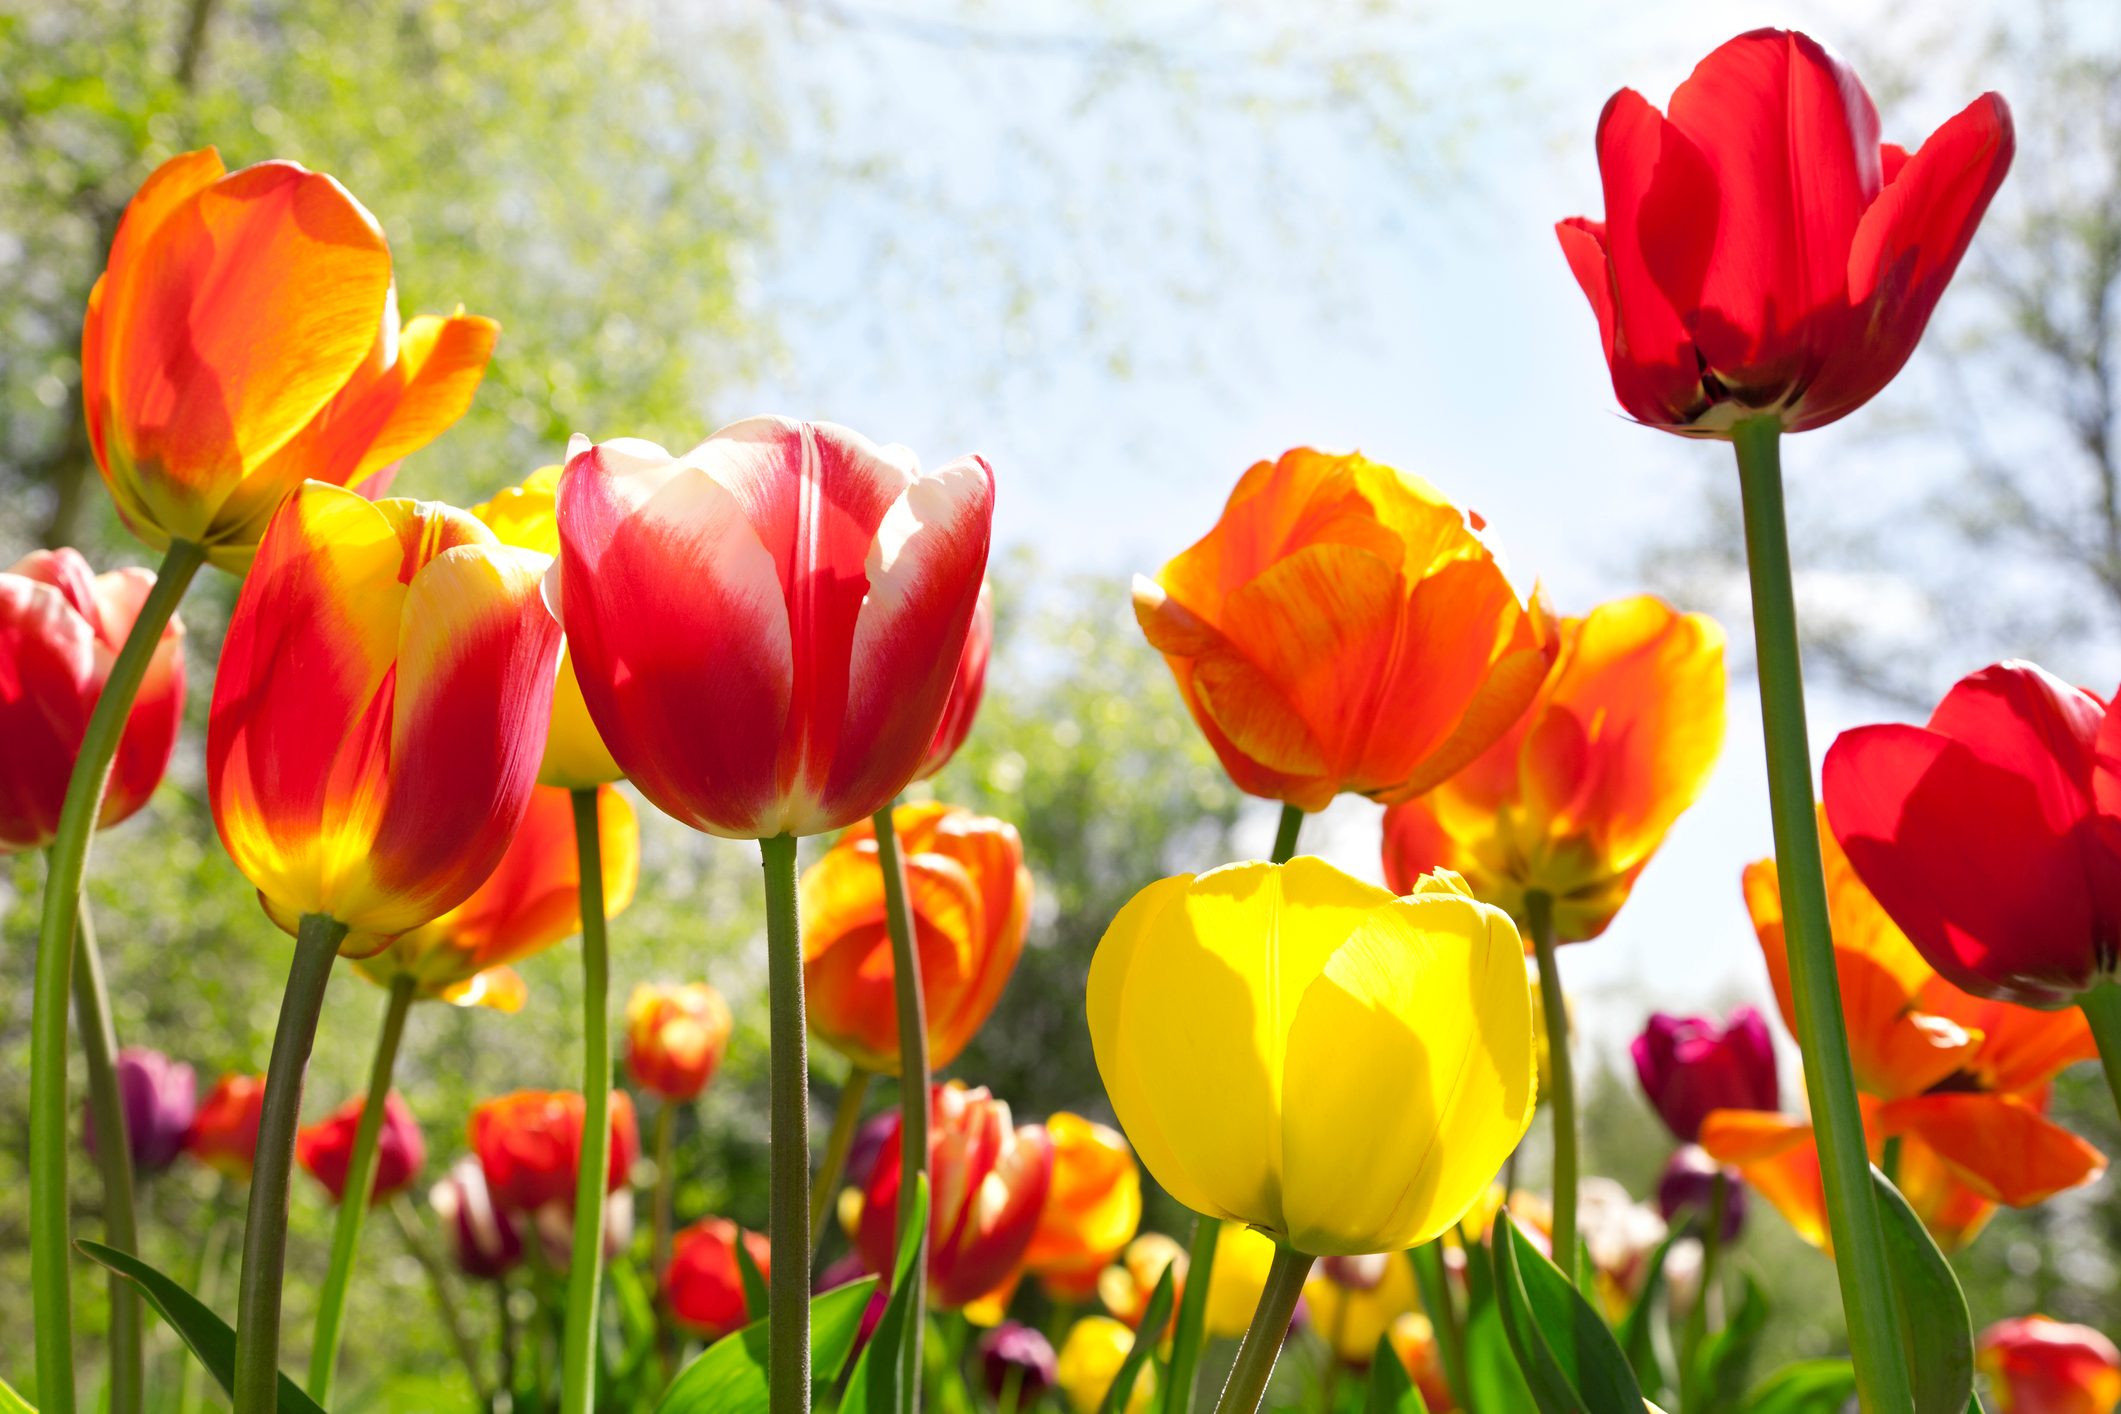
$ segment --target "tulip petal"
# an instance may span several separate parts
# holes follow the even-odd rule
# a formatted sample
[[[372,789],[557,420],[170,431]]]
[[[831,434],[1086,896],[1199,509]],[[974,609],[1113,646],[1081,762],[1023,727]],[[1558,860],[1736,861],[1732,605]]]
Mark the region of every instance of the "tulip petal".
[[[1617,326],[1612,270],[1608,253],[1605,223],[1572,216],[1556,223],[1556,234],[1572,273],[1593,309],[1599,325],[1603,349],[1609,365],[1614,356]]]
[[[2105,1169],[2105,1160],[2099,1151],[2074,1133],[2054,1123],[2021,1097],[1972,1093],[1943,1093],[1906,1098],[1879,1108],[1878,1132],[1919,1136],[1963,1183],[1986,1198],[2016,1207],[2032,1206],[2060,1192],[2095,1181]]]
[[[182,719],[185,693],[184,632],[181,621],[172,616],[162,633],[139,688],[118,747],[98,824],[104,828],[127,818],[146,803],[166,771]],[[154,585],[155,576],[147,570],[135,568],[113,571],[97,577],[93,590],[106,643],[121,647]]]
[[[43,847],[55,833],[73,764],[100,688],[95,635],[90,625],[51,584],[14,571],[0,574],[0,738],[8,742],[5,760],[0,762],[0,851]]]
[[[1718,1109],[1705,1117],[1700,1134],[1700,1145],[1719,1162],[1737,1167],[1747,1182],[1776,1208],[1805,1242],[1831,1252],[1831,1247],[1818,1150],[1811,1125],[1774,1112]]]

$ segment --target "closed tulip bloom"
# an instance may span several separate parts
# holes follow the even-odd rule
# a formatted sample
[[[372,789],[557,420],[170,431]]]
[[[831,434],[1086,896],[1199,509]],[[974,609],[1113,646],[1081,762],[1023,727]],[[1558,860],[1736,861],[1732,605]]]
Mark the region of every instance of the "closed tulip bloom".
[[[1055,1384],[1057,1359],[1050,1341],[1037,1330],[1014,1321],[1006,1321],[983,1334],[975,1345],[980,1359],[982,1385],[999,1403],[1013,1378],[1016,1385],[1016,1408],[1027,1408]]]
[[[559,490],[560,571],[554,595],[589,712],[616,762],[656,805],[694,828],[735,839],[818,834],[843,828],[883,808],[921,769],[940,726],[973,617],[990,541],[994,483],[986,461],[968,456],[924,474],[902,449],[884,449],[834,424],[757,417],[725,428],[681,457],[639,440],[575,445]]]
[[[499,1279],[523,1259],[523,1236],[511,1216],[494,1202],[478,1160],[466,1156],[453,1165],[445,1178],[430,1190],[429,1201],[444,1228],[457,1266],[467,1275],[482,1280]]]
[[[1134,1331],[1110,1317],[1088,1316],[1075,1322],[1064,1339],[1056,1361],[1056,1382],[1073,1414],[1097,1414],[1133,1345]],[[1158,1382],[1153,1361],[1141,1366],[1134,1386],[1123,1406],[1125,1414],[1144,1414],[1153,1400]]]
[[[0,755],[0,854],[45,847],[53,841],[71,773],[91,715],[112,665],[156,579],[147,569],[128,568],[95,575],[78,551],[63,549],[34,551],[0,575]],[[174,745],[184,702],[183,626],[173,616],[163,631],[118,745],[98,823],[105,827],[126,819],[144,806],[163,776]]]
[[[149,177],[126,208],[104,273],[91,292],[83,330],[82,384],[91,448],[123,520],[136,535],[159,550],[175,538],[203,545],[214,563],[239,572],[248,564],[276,504],[306,478],[344,485],[383,481],[401,458],[431,441],[464,413],[483,375],[499,326],[475,316],[421,317],[400,328],[385,235],[367,210],[331,178],[279,160],[228,173],[211,148],[171,157]]]
[[[538,775],[541,784],[576,789],[613,782],[624,778],[588,714],[571,655],[563,644],[548,736]],[[551,465],[538,469],[521,483],[470,509],[473,514],[490,527],[501,542],[557,558],[560,552],[557,518],[558,489],[563,467]]]
[[[1560,653],[1528,710],[1475,760],[1429,793],[1388,809],[1384,829],[1385,881],[1401,893],[1429,869],[1449,869],[1462,875],[1477,896],[1508,910],[1522,928],[1530,926],[1524,895],[1536,889],[1552,898],[1556,942],[1583,941],[1605,931],[1675,820],[1699,796],[1721,751],[1725,704],[1724,633],[1712,618],[1679,612],[1652,596],[1640,596],[1607,603],[1561,625]]]
[[[1148,1172],[1180,1202],[1208,1216],[1254,1228],[1312,1255],[1355,1255],[1410,1247],[1442,1233],[1477,1199],[1529,1126],[1534,1105],[1531,1003],[1518,932],[1504,911],[1472,899],[1451,875],[1421,880],[1414,895],[1400,899],[1312,857],[1282,865],[1247,863],[1152,883],[1125,906],[1099,943],[1088,974],[1087,1011],[1097,1065],[1118,1118]]]
[[[1790,432],[1832,423],[1875,396],[1905,364],[2011,163],[2015,144],[2010,112],[1999,94],[1985,94],[1939,128],[1914,154],[1880,140],[1877,112],[1856,74],[1822,45],[1800,33],[1762,28],[1729,41],[1699,63],[1662,114],[1638,93],[1624,88],[1607,103],[1596,134],[1606,220],[1571,218],[1556,226],[1564,253],[1595,312],[1618,400],[1640,422],[1691,435],[1724,435],[1737,420],[1772,413]]]
[[[265,1088],[265,1076],[234,1073],[222,1076],[199,1105],[184,1142],[185,1151],[232,1181],[247,1182],[252,1174]]]
[[[1389,802],[1418,796],[1464,767],[1503,734],[1530,703],[1556,652],[1550,623],[1540,602],[1521,600],[1480,535],[1482,523],[1419,478],[1361,457],[1299,448],[1247,470],[1210,533],[1134,588],[1135,614],[1149,643],[1163,653],[1191,713],[1235,783],[1249,793],[1316,812],[1345,790]]]
[[[1398,1317],[1416,1309],[1417,1299],[1412,1266],[1402,1254],[1396,1253],[1324,1259],[1316,1264],[1303,1290],[1311,1327],[1324,1338],[1337,1361],[1356,1367],[1368,1367],[1379,1340]]]
[[[1129,1327],[1138,1327],[1156,1288],[1167,1269],[1173,1271],[1173,1300],[1168,1325],[1175,1325],[1178,1305],[1189,1271],[1189,1259],[1184,1247],[1168,1235],[1152,1232],[1139,1235],[1125,1246],[1116,1261],[1099,1272],[1094,1289],[1106,1312]]]
[[[724,1057],[734,1021],[719,992],[704,982],[672,986],[643,984],[636,987],[627,1006],[627,1067],[637,1084],[665,1100],[682,1103],[699,1097]]]
[[[2121,1352],[2109,1338],[2087,1326],[2060,1322],[2037,1314],[1997,1322],[1984,1330],[1976,1346],[1976,1365],[1986,1377],[1999,1414],[2112,1414],[2121,1402]]]
[[[580,932],[579,867],[569,791],[541,785],[532,789],[528,805],[497,866],[464,902],[432,921],[400,935],[380,952],[354,964],[361,973],[385,987],[401,976],[415,979],[417,996],[508,1012],[519,1011],[527,991],[511,965]],[[639,835],[634,809],[617,790],[599,786],[597,805],[606,917],[616,917],[631,901],[638,879]]]
[[[579,1092],[520,1091],[482,1103],[473,1110],[469,1130],[471,1144],[495,1201],[505,1208],[528,1212],[555,1203],[572,1207],[581,1152],[584,1104]],[[607,1192],[622,1189],[641,1150],[632,1103],[623,1091],[611,1092],[611,1139]]]
[[[344,1200],[356,1131],[365,1105],[365,1097],[356,1096],[320,1123],[303,1127],[296,1136],[295,1152],[298,1163],[328,1190],[335,1204]],[[379,1133],[371,1205],[410,1188],[426,1162],[424,1136],[404,1100],[393,1090],[386,1095],[383,1124]]]
[[[1022,951],[1030,918],[1032,883],[1017,830],[1005,822],[936,801],[898,806],[893,811],[914,919],[932,1069],[954,1061],[991,1013]],[[802,901],[805,998],[812,1032],[866,1070],[895,1076],[900,1069],[894,989],[895,981],[884,888],[873,824],[865,820],[847,831],[802,878]]]
[[[148,1175],[166,1170],[182,1152],[197,1111],[196,1076],[192,1067],[150,1049],[129,1047],[118,1050],[115,1061],[117,1087],[124,1114],[129,1151],[134,1169]],[[84,1140],[90,1153],[95,1154],[98,1142],[91,1115],[85,1119]]]
[[[751,1320],[735,1244],[741,1238],[763,1278],[770,1272],[771,1246],[763,1234],[740,1230],[728,1219],[707,1218],[679,1231],[672,1240],[672,1257],[662,1276],[662,1295],[675,1321],[712,1342],[741,1328]]]
[[[2047,1007],[2068,1004],[2103,980],[2121,980],[2121,718],[2094,694],[2067,685],[2033,664],[2013,660],[1974,672],[1951,688],[1923,728],[1898,723],[1844,731],[1824,758],[1823,781],[1827,818],[1856,873],[1930,966],[1964,991],[2008,1002]]]
[[[1048,1196],[1023,1264],[1056,1300],[1081,1302],[1097,1291],[1100,1272],[1134,1239],[1142,1217],[1141,1177],[1131,1149],[1117,1131],[1069,1112],[1056,1112],[1045,1123],[1053,1151],[1053,1171]]]
[[[927,1268],[929,1301],[949,1311],[969,1305],[1017,1278],[1048,1194],[1052,1172],[1052,1145],[1043,1126],[1015,1126],[1007,1103],[996,1099],[983,1087],[972,1089],[953,1081],[932,1088],[928,1168],[932,1194]],[[900,1128],[894,1123],[877,1154],[864,1197],[856,1242],[871,1271],[889,1272],[896,1248],[895,1231],[900,1174]]]
[[[1703,1116],[1718,1108],[1773,1110],[1779,1106],[1779,1086],[1773,1045],[1765,1019],[1752,1007],[1740,1006],[1720,1025],[1711,1017],[1680,1017],[1655,1012],[1630,1049],[1643,1091],[1674,1136],[1685,1144],[1696,1141]]]
[[[1656,1194],[1658,1212],[1669,1225],[1690,1216],[1706,1224],[1714,1205],[1714,1181],[1719,1175],[1726,1179],[1722,1239],[1726,1244],[1735,1241],[1744,1228],[1747,1203],[1745,1186],[1739,1173],[1716,1163],[1698,1144],[1688,1143],[1673,1152],[1659,1178]]]
[[[349,927],[341,953],[358,958],[463,903],[499,864],[528,807],[549,710],[559,631],[539,596],[542,558],[499,544],[478,520],[447,506],[404,500],[369,501],[338,487],[308,481],[289,497],[268,528],[224,639],[208,733],[207,766],[214,816],[222,841],[276,923],[292,933],[303,915],[324,914]]]
[[[959,665],[936,736],[915,779],[924,780],[935,775],[947,765],[970,734],[984,692],[987,669],[991,655],[995,616],[991,586],[983,579]]]

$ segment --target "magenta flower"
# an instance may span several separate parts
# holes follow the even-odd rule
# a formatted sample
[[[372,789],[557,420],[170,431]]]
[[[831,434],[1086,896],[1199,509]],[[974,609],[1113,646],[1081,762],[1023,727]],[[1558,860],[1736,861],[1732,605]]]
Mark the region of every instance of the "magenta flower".
[[[133,1165],[139,1173],[156,1174],[168,1168],[182,1151],[197,1108],[196,1076],[193,1067],[146,1048],[123,1048],[115,1058],[116,1077]],[[85,1124],[84,1141],[92,1156],[97,1144],[92,1116]]]
[[[1633,1041],[1631,1050],[1644,1092],[1676,1138],[1688,1144],[1697,1141],[1703,1117],[1719,1108],[1775,1111],[1780,1101],[1771,1037],[1763,1017],[1750,1006],[1740,1006],[1720,1028],[1713,1018],[1653,1014],[1642,1034]]]

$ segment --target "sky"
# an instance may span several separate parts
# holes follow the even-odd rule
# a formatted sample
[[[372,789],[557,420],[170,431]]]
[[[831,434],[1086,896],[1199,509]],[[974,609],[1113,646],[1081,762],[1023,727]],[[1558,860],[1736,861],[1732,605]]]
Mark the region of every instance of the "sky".
[[[1085,18],[1078,7],[1038,4],[943,12],[902,0],[798,20],[780,51],[789,84],[814,100],[790,105],[779,252],[757,275],[759,296],[787,314],[774,370],[730,405],[828,416],[938,460],[977,449],[997,468],[999,544],[1035,543],[1053,569],[1147,573],[1207,530],[1244,467],[1298,444],[1353,448],[1418,473],[1482,515],[1520,585],[1539,579],[1563,613],[1641,589],[1643,549],[1698,514],[1709,479],[1736,475],[1727,449],[1637,427],[1617,413],[1592,316],[1554,244],[1553,220],[1601,207],[1591,134],[1605,97],[1627,84],[1660,104],[1695,61],[1723,40],[1761,23],[1797,24],[1831,43],[1881,5],[1445,3],[1404,22],[1365,12],[1340,33],[1288,24],[1297,11],[1148,3]],[[1617,1046],[1651,1010],[1773,1004],[1739,891],[1741,867],[1771,850],[1759,714],[1752,679],[1733,675],[1724,759],[1703,798],[1677,826],[1606,936],[1562,953],[1562,975],[1597,1046]],[[1378,808],[1348,799],[1307,828],[1306,847],[1377,878]],[[1789,440],[1792,495],[1819,491],[1860,446],[1846,424]],[[1879,709],[1815,693],[1813,752]],[[1911,109],[1924,134],[1973,94]],[[1726,620],[1736,661],[1750,661],[1750,625]],[[1264,854],[1273,820],[1263,807],[1247,826]],[[1114,34],[1163,57],[1136,64]],[[1869,411],[1890,416],[1891,389]]]

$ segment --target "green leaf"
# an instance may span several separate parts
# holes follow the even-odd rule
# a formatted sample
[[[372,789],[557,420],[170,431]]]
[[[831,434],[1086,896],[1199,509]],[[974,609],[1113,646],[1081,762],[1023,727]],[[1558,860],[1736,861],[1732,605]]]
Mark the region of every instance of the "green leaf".
[[[738,1240],[733,1244],[746,1301],[746,1311],[763,1311],[769,1309],[767,1282],[746,1242],[740,1232]]]
[[[1471,1309],[1465,1328],[1467,1379],[1473,1409],[1520,1411],[1534,1407],[1534,1399],[1510,1347],[1497,1303],[1491,1299]],[[1467,1270],[1490,1267],[1487,1250],[1475,1247]],[[1483,1288],[1492,1292],[1492,1279],[1482,1282]]]
[[[16,1391],[7,1382],[4,1378],[0,1378],[0,1414],[37,1414],[36,1410]]]
[[[1650,1257],[1641,1291],[1616,1331],[1616,1337],[1637,1375],[1638,1381],[1645,1386],[1661,1386],[1665,1379],[1652,1338],[1655,1303],[1664,1285],[1666,1263],[1676,1242],[1688,1233],[1684,1227],[1669,1232]]]
[[[900,1361],[898,1357],[905,1335],[913,1286],[912,1275],[927,1231],[930,1196],[926,1173],[918,1176],[914,1202],[902,1230],[896,1256],[890,1298],[869,1340],[857,1359],[839,1406],[839,1414],[909,1414],[907,1393],[899,1384]],[[913,1313],[910,1319],[921,1319],[921,1313]]]
[[[657,1414],[765,1414],[769,1404],[768,1373],[769,1351],[768,1320],[763,1318],[718,1341],[687,1366],[665,1392],[656,1407]],[[829,1380],[845,1362],[859,1334],[861,1321],[876,1285],[875,1277],[866,1277],[818,1295],[810,1303],[813,1376]]]
[[[178,1335],[225,1392],[231,1394],[236,1352],[236,1334],[224,1321],[180,1285],[137,1257],[87,1239],[76,1240],[75,1247],[87,1256],[139,1286],[146,1300]],[[279,1408],[286,1414],[325,1414],[321,1407],[283,1373],[279,1378]]]
[[[1555,1266],[1536,1250],[1505,1211],[1494,1242],[1496,1288],[1505,1331],[1539,1407],[1554,1414],[1640,1414],[1645,1401],[1626,1358],[1602,1319]]]
[[[1872,1171],[1888,1262],[1896,1291],[1901,1340],[1911,1376],[1916,1414],[1963,1414],[1973,1396],[1973,1334],[1964,1295],[1951,1267],[1910,1205],[1886,1176],[1874,1166]]]
[[[1748,1381],[1751,1363],[1766,1322],[1769,1306],[1753,1274],[1745,1271],[1739,1304],[1723,1327],[1703,1337],[1695,1358],[1695,1388],[1704,1392],[1708,1408],[1719,1409],[1735,1406]]]
[[[1856,1380],[1854,1368],[1847,1360],[1823,1359],[1792,1364],[1776,1372],[1753,1391],[1742,1406],[1746,1414],[1839,1414],[1855,1396]]]
[[[1143,1364],[1149,1359],[1169,1319],[1174,1296],[1175,1261],[1165,1267],[1136,1328],[1134,1341],[1100,1404],[1098,1414],[1115,1414],[1129,1399]]]
[[[1413,1385],[1388,1336],[1381,1335],[1374,1352],[1363,1414],[1430,1414],[1420,1391]]]

